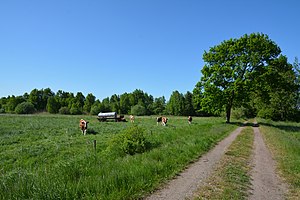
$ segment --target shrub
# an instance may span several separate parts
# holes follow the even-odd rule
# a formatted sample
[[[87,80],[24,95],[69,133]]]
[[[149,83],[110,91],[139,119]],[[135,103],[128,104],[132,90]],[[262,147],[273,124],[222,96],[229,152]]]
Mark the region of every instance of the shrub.
[[[78,115],[83,113],[82,112],[80,108],[77,104],[73,104],[70,110],[70,114],[74,115]]]
[[[15,109],[15,112],[18,114],[31,114],[35,112],[35,109],[33,104],[29,102],[23,102],[19,104],[18,104]]]
[[[64,115],[70,114],[70,111],[68,107],[61,107],[59,110],[60,115],[61,114],[66,114]]]
[[[146,108],[144,106],[140,105],[136,105],[132,107],[131,110],[131,114],[138,116],[141,116],[146,115]]]
[[[238,120],[246,118],[246,113],[245,115],[246,109],[244,107],[240,107],[240,108],[233,109],[232,112],[232,116],[234,119],[238,119]]]
[[[118,135],[115,136],[111,141],[108,147],[109,151],[115,151],[111,153],[115,153],[123,155],[126,154],[133,155],[137,153],[142,153],[149,149],[150,147],[150,142],[147,141],[144,134],[145,130],[137,126],[133,126],[128,128],[123,131]]]
[[[101,107],[99,105],[95,105],[95,103],[91,108],[90,114],[91,112],[92,115],[96,115],[101,112]]]
[[[264,108],[260,110],[259,111],[257,115],[257,116],[265,119],[272,119],[272,118],[274,111],[272,108]]]

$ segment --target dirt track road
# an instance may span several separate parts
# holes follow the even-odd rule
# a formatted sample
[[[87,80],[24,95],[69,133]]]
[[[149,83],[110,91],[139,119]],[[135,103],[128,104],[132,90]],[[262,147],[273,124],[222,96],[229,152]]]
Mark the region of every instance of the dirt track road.
[[[253,161],[252,165],[254,166],[251,174],[252,182],[251,180],[252,187],[249,198],[251,200],[257,200],[268,199],[277,200],[284,199],[284,195],[287,191],[287,186],[281,181],[279,177],[276,173],[276,163],[272,158],[271,154],[264,141],[258,128],[254,126],[254,154]]]
[[[157,191],[150,196],[145,199],[149,200],[156,200],[160,199],[167,200],[181,200],[191,198],[193,194],[197,189],[210,175],[213,172],[214,168],[219,161],[226,150],[235,139],[244,127],[239,127],[226,138],[220,142],[217,146],[206,154],[201,157],[198,161],[192,164],[184,171],[177,177],[169,182],[165,187]]]
[[[191,199],[193,198],[193,194],[199,187],[205,183],[205,181],[212,173],[227,149],[244,127],[239,127],[226,138],[219,143],[216,147],[203,156],[197,161],[191,165],[177,177],[171,181],[161,189],[158,190],[151,195],[145,198],[147,200],[157,200],[161,199],[166,200],[178,200]],[[276,163],[272,158],[271,154],[264,142],[258,127],[253,127],[254,131],[254,140],[253,155],[251,177],[252,181],[251,182],[252,186],[249,192],[249,200],[253,199],[257,200],[264,199],[284,199],[284,194],[287,190],[286,185],[282,183],[275,171],[276,167]]]

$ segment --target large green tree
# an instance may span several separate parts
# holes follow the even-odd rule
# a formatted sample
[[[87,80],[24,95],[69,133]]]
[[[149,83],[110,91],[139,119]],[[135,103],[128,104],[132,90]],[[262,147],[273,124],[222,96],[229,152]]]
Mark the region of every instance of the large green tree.
[[[177,91],[173,91],[171,95],[169,100],[166,105],[166,110],[167,114],[174,115],[178,115],[176,116],[183,115],[184,113],[184,97],[182,93],[180,93],[176,90]]]
[[[122,114],[126,114],[130,113],[131,106],[130,102],[130,98],[128,93],[122,93],[124,94],[120,95],[120,113]]]
[[[266,118],[270,118],[274,120],[291,120],[293,117],[296,110],[299,85],[297,81],[295,71],[293,71],[293,65],[288,63],[287,57],[281,55],[279,58],[273,60],[264,71],[261,75],[256,78],[254,82],[255,86],[251,96],[256,103],[254,104],[256,109],[258,110],[258,116]]]
[[[225,110],[226,114],[226,122],[230,122],[231,111],[233,107],[239,107],[244,103],[249,101],[249,94],[253,81],[272,60],[276,59],[281,52],[280,48],[265,34],[255,33],[249,35],[245,35],[238,39],[231,39],[223,42],[219,45],[210,48],[208,52],[204,52],[203,57],[205,64],[202,70],[201,84],[197,84],[204,88],[203,96],[201,103],[202,109],[212,113],[218,114]]]
[[[51,90],[50,88],[45,88],[47,89],[40,89],[42,90],[34,89],[30,92],[30,93],[28,97],[29,102],[31,102],[33,104],[37,111],[42,111],[46,110],[46,106],[47,104],[48,98],[53,96],[55,95]]]
[[[92,105],[95,103],[96,99],[96,97],[91,93],[89,93],[86,97],[84,103],[83,109],[85,112],[90,113]]]
[[[166,102],[164,95],[163,97],[155,98],[154,102],[153,103],[153,113],[157,115],[159,115],[163,114],[164,110],[165,110]]]

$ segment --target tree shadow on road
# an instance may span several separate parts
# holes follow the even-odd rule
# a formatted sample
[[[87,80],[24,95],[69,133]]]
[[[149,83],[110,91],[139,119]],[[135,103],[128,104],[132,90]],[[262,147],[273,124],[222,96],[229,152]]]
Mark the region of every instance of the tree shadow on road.
[[[236,122],[238,121],[234,122],[226,123],[227,124],[236,125],[234,126],[240,127],[244,127],[249,126],[250,127],[254,126],[254,127],[259,125],[257,123],[245,122]]]

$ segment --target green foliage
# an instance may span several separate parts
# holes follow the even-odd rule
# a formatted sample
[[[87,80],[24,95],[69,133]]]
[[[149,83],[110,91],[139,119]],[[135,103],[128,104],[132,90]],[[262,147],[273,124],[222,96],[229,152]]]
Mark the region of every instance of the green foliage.
[[[142,128],[138,126],[131,126],[123,131],[112,139],[108,148],[110,151],[114,151],[118,154],[123,155],[121,154],[126,154],[133,155],[137,153],[142,153],[149,149],[150,148],[150,144],[146,139],[144,134],[145,130]]]
[[[35,111],[34,105],[32,103],[28,102],[25,102],[18,104],[15,109],[15,112],[18,114],[33,114]]]
[[[99,100],[97,100],[91,107],[90,114],[95,115],[96,115],[101,112],[101,104]]]
[[[86,97],[85,99],[83,108],[84,112],[89,113],[91,112],[91,108],[94,103],[95,103],[96,99],[96,98],[93,94],[89,93]]]
[[[152,114],[160,115],[166,113],[166,101],[165,97],[159,97],[154,99],[153,96],[148,94],[141,90],[137,89],[130,93],[125,93],[120,95],[114,94],[110,97],[104,98],[102,102],[91,93],[90,93],[85,97],[81,92],[77,92],[76,96],[72,93],[58,90],[56,94],[51,91],[48,87],[47,89],[34,89],[28,94],[26,93],[22,96],[15,97],[15,96],[4,97],[0,99],[0,108],[2,108],[8,113],[14,113],[16,106],[25,101],[31,102],[35,107],[37,111],[46,111],[50,113],[60,113],[77,115],[80,114],[90,114],[95,115],[101,112],[109,112],[114,111],[120,114],[133,114],[138,113],[135,115],[154,115]],[[174,111],[178,115],[192,115],[195,113],[193,105],[193,94],[188,92],[184,97],[181,93],[180,105],[172,100],[169,106],[171,109],[170,114]],[[69,111],[64,108],[68,106]],[[60,112],[61,107],[62,111],[66,111],[68,112]]]
[[[14,113],[15,109],[17,106],[19,104],[25,101],[25,99],[24,98],[20,96],[16,97],[14,95],[12,96],[10,98],[10,96],[6,99],[6,103],[3,105],[3,109],[4,108],[6,112]]]
[[[62,114],[66,115],[70,114],[70,109],[67,107],[62,107],[59,109],[59,113]]]
[[[166,113],[170,115],[178,115],[176,116],[184,115],[185,113],[185,100],[183,94],[182,94],[177,91],[175,91],[171,94],[170,99],[166,106]]]
[[[131,113],[132,115],[141,116],[146,115],[146,108],[143,106],[138,104],[138,105],[133,106],[131,109]]]
[[[184,96],[184,106],[183,115],[187,116],[191,116],[190,115],[192,116],[195,115],[195,112],[193,99],[193,95],[192,93],[188,91]]]
[[[280,48],[264,34],[249,34],[237,39],[231,39],[223,42],[219,45],[212,47],[209,51],[203,54],[203,58],[206,63],[202,70],[203,75],[196,91],[201,99],[201,105],[197,107],[210,113],[219,114],[224,110],[226,113],[226,121],[229,122],[232,108],[237,108],[242,106],[249,107],[251,101],[264,100],[258,103],[263,106],[257,109],[262,109],[265,105],[269,105],[273,100],[272,110],[276,108],[280,101],[280,112],[292,108],[293,97],[289,96],[289,100],[281,100],[276,97],[281,95],[275,95],[276,91],[284,89],[290,94],[295,92],[294,76],[292,69],[283,56],[278,57],[281,52]],[[251,107],[251,112],[255,110]],[[198,98],[196,102],[200,101]]]
[[[79,104],[80,103],[73,103],[70,110],[70,114],[75,115],[83,114],[82,113],[81,107],[82,108]]]
[[[153,113],[159,115],[163,114],[163,113],[165,110],[166,102],[165,97],[158,97],[160,98],[155,98],[153,105]]]
[[[60,105],[57,99],[55,98],[57,97],[51,97],[53,96],[49,97],[47,101],[47,105],[46,107],[48,112],[54,114],[59,112]]]
[[[45,89],[40,89],[42,90],[34,89],[30,92],[30,93],[28,98],[29,102],[33,104],[37,111],[44,111],[46,109],[47,101],[49,97],[54,96],[54,94],[49,87]]]
[[[243,107],[239,107],[241,108],[233,109],[232,112],[232,116],[233,118],[238,120],[245,119],[247,118],[246,114],[247,110]]]
[[[297,82],[296,75],[293,70],[293,66],[287,62],[287,57],[281,56],[277,59],[273,60],[263,74],[258,77],[255,81],[258,82],[252,95],[256,102],[254,107],[259,111],[257,116],[263,117],[268,119],[279,120],[289,120],[293,119],[296,112],[298,94],[299,86],[300,86]]]

